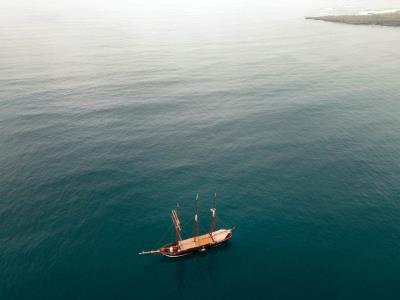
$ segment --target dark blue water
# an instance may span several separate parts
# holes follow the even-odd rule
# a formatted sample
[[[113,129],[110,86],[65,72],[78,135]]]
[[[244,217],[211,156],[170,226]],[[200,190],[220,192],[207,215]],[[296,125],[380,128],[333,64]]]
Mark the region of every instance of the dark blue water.
[[[11,10],[2,12],[0,37],[0,299],[158,299],[162,297],[185,299],[398,299],[400,259],[400,72],[400,32],[398,28],[353,26],[307,21],[302,17],[330,8],[328,0],[287,10],[291,5],[234,5],[226,11],[219,6],[187,8],[177,12],[164,5],[144,8],[138,13],[123,9],[126,3],[111,10],[100,6],[85,8],[33,5],[28,7],[20,0]],[[152,249],[174,239],[169,212],[180,201],[185,236],[191,235],[194,201],[197,191],[200,196],[200,218],[203,230],[208,230],[213,192],[218,192],[219,227],[237,225],[231,243],[212,251],[178,260],[170,260],[156,256],[138,256],[138,251]],[[366,9],[391,8],[390,4],[371,1]]]

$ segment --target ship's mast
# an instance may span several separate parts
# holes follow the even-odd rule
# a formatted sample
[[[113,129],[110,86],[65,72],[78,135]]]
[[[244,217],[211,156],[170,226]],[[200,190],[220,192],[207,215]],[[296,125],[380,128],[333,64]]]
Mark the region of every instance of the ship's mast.
[[[216,210],[217,212],[216,205],[216,193],[214,193],[213,206],[210,210],[212,214],[211,227],[211,233],[215,231],[216,227]]]
[[[172,209],[171,216],[172,220],[174,224],[176,233],[176,242],[182,240],[181,234],[182,230],[180,221],[179,216],[179,205],[177,202],[177,206],[173,211]]]
[[[198,194],[196,195],[195,206],[194,225],[194,241],[196,241],[199,233],[199,229],[198,212],[198,198],[199,198]]]

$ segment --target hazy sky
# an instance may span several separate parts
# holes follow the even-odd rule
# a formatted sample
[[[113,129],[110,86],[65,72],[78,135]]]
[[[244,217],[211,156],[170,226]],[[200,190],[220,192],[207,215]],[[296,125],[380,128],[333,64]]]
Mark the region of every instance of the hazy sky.
[[[149,31],[158,32],[165,31],[190,32],[193,28],[203,30],[226,28],[230,30],[239,30],[243,28],[264,27],[268,24],[273,24],[272,20],[279,20],[283,21],[303,18],[312,15],[355,12],[362,10],[370,10],[400,8],[399,0],[281,0],[277,1],[267,0],[134,0],[0,0],[0,32],[10,26],[21,24],[35,24],[39,23],[43,26],[48,26],[50,31],[53,23],[70,22],[76,20],[117,28],[132,29],[136,32],[146,35]]]
[[[154,17],[158,17],[180,15],[199,15],[208,16],[211,14],[226,15],[233,14],[237,16],[243,16],[250,15],[254,17],[263,14],[283,13],[286,10],[289,14],[294,11],[307,13],[314,10],[350,8],[371,9],[399,8],[400,4],[398,0],[286,0],[273,1],[267,0],[161,0],[8,0],[0,1],[0,7],[8,8],[7,12],[2,10],[5,15],[11,11],[18,12],[33,10],[44,12],[63,13],[79,13],[91,11],[103,12],[105,14],[116,15],[128,15]]]

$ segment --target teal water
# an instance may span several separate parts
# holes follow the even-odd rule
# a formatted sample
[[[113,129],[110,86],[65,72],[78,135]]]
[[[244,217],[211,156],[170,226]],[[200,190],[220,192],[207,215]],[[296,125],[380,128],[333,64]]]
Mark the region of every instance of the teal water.
[[[398,299],[400,259],[400,97],[400,28],[353,26],[306,21],[303,16],[347,8],[344,1],[307,1],[301,5],[285,1],[280,4],[239,3],[205,4],[179,7],[183,3],[133,6],[120,0],[114,6],[82,4],[25,3],[21,0],[1,6],[0,35],[0,299],[157,299],[161,298],[192,299]],[[197,191],[200,195],[200,219],[205,229],[209,226],[209,209],[214,191],[218,193],[218,213],[224,223],[237,226],[232,239],[226,246],[180,260],[170,260],[156,256],[137,256],[138,251],[155,248],[174,239],[169,212],[180,201],[185,235],[191,235],[194,201]],[[353,1],[353,9],[391,9],[395,1]]]

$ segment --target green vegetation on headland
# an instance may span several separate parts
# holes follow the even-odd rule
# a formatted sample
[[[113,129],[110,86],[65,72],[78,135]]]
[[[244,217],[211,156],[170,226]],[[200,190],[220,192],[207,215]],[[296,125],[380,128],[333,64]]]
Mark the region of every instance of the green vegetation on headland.
[[[364,15],[337,15],[314,17],[307,17],[306,19],[320,20],[324,21],[341,23],[359,25],[370,25],[393,26],[400,26],[400,10],[395,12],[385,13],[380,13]]]

